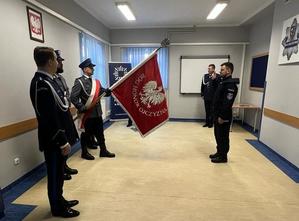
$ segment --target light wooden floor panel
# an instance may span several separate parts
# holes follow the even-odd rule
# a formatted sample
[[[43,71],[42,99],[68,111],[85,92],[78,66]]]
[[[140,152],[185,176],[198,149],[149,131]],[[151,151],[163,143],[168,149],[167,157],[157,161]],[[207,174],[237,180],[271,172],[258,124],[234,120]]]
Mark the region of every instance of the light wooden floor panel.
[[[80,150],[69,159],[69,166],[79,169],[79,173],[70,181],[65,181],[64,196],[68,199],[77,199],[81,202],[75,208],[82,212],[80,216],[71,220],[136,221],[163,221],[220,220],[225,221],[256,220],[267,221],[298,220],[299,214],[299,185],[295,183],[250,145],[245,139],[256,139],[252,135],[236,125],[231,135],[231,150],[228,164],[212,164],[208,158],[209,154],[215,152],[215,143],[213,133],[213,129],[203,128],[200,123],[169,122],[144,139],[136,132],[127,128],[125,122],[119,122],[114,124],[105,131],[108,148],[117,154],[115,159],[98,158],[98,150],[91,151],[97,160],[87,161],[80,158]],[[14,201],[20,204],[38,205],[36,209],[27,216],[25,220],[61,220],[51,217],[46,192],[46,177]]]

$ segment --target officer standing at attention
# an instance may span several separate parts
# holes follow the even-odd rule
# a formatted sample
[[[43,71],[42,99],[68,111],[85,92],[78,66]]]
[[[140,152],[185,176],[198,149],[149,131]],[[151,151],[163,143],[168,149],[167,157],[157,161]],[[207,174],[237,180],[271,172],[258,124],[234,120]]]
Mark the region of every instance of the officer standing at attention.
[[[88,160],[94,160],[94,158],[87,150],[87,146],[88,140],[92,136],[96,137],[100,147],[100,157],[106,157],[111,158],[115,157],[115,153],[110,153],[107,149],[105,143],[103,124],[101,104],[100,101],[100,94],[106,93],[106,96],[110,96],[112,92],[108,89],[103,88],[99,83],[99,91],[98,95],[92,94],[92,91],[96,91],[94,87],[97,80],[92,79],[93,74],[95,65],[92,62],[90,57],[82,62],[79,66],[83,70],[83,75],[75,80],[74,85],[71,92],[71,101],[77,109],[80,114],[84,115],[82,122],[85,132],[81,134],[81,146],[82,150],[81,157]],[[93,100],[91,96],[94,96],[95,101],[89,102],[91,105],[87,105],[88,101]]]
[[[203,97],[204,101],[206,116],[206,123],[202,126],[205,127],[209,127],[209,128],[213,127],[213,112],[212,114],[213,107],[212,109],[214,95],[217,87],[217,83],[220,77],[215,71],[215,66],[214,64],[210,64],[208,67],[208,73],[203,76],[201,87],[201,96]]]
[[[53,48],[45,47],[36,47],[34,50],[34,59],[37,66],[37,70],[31,82],[30,89],[30,96],[35,112],[38,123],[38,133],[39,149],[44,152],[45,162],[47,167],[48,189],[48,194],[51,210],[53,216],[70,217],[75,217],[79,215],[79,212],[70,208],[80,203],[76,200],[68,201],[62,196],[63,190],[64,157],[68,155],[71,148],[68,135],[66,134],[67,128],[66,122],[69,120],[68,111],[69,107],[64,96],[63,92],[53,79],[53,75],[57,72],[57,59]]]
[[[221,64],[221,75],[222,79],[219,84],[216,91],[213,104],[214,110],[214,133],[217,145],[217,152],[210,155],[211,162],[216,163],[227,163],[227,155],[229,151],[229,134],[232,117],[232,106],[236,97],[238,90],[237,84],[239,83],[239,79],[233,79],[232,75],[234,68],[233,64],[229,62]]]
[[[69,89],[66,83],[66,81],[62,75],[63,71],[64,73],[63,64],[64,58],[61,57],[61,53],[60,50],[55,50],[55,53],[57,57],[57,60],[58,64],[56,73],[54,76],[54,81],[59,85],[67,100],[65,101],[67,102],[69,107],[71,106]],[[79,139],[78,135],[77,130],[73,121],[72,115],[69,109],[68,108],[69,122],[68,127],[66,132],[69,136],[69,141],[70,145],[74,145],[78,140]],[[69,180],[73,177],[70,176],[78,173],[78,171],[79,170],[70,168],[67,164],[67,157],[65,157],[64,176],[64,180]]]

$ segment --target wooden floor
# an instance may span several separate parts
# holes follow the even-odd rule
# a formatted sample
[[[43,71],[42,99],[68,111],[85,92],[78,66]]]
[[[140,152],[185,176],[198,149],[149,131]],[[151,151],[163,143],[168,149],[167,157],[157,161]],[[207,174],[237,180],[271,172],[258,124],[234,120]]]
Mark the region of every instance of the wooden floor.
[[[245,139],[256,139],[252,135],[236,125],[231,135],[231,150],[228,164],[212,164],[209,159],[208,154],[215,152],[215,143],[213,135],[213,129],[203,128],[200,123],[169,122],[144,139],[139,136],[138,132],[128,129],[125,122],[115,123],[105,131],[106,140],[108,148],[118,156],[114,159],[108,159],[98,158],[98,149],[91,152],[97,157],[94,161],[81,160],[79,151],[69,159],[69,166],[79,169],[79,173],[70,181],[65,181],[64,192],[65,199],[78,199],[81,203],[74,208],[81,212],[80,216],[71,220],[134,221],[210,221],[234,221],[247,220],[270,221],[299,220],[299,185],[289,178],[256,150],[247,143]],[[36,205],[38,207],[28,215],[25,220],[61,220],[51,217],[46,192],[46,178],[44,178],[15,201],[14,203]]]

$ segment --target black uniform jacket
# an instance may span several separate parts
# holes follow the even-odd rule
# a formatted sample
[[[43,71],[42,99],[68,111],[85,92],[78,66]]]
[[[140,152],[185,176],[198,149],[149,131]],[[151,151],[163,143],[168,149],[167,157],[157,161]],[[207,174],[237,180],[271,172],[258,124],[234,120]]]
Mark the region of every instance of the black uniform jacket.
[[[79,113],[83,113],[87,110],[85,106],[86,103],[90,95],[92,88],[92,78],[86,77],[88,76],[83,75],[75,80],[74,85],[72,88],[71,95],[71,101],[77,109],[78,109]],[[99,117],[102,115],[102,111],[100,102],[98,102],[93,110],[90,115],[89,118],[95,117]],[[105,96],[110,96],[110,92],[106,89],[101,86],[99,97],[103,92],[109,93]]]
[[[30,96],[36,115],[38,123],[38,133],[39,147],[41,151],[51,148],[59,148],[69,142],[67,131],[68,124],[70,123],[70,119],[67,111],[68,107],[65,101],[63,92],[58,85],[54,82],[52,78],[42,73],[36,72],[31,82],[30,89]],[[58,97],[62,103],[58,105],[57,101]],[[56,92],[56,100],[53,91],[54,89]],[[63,108],[63,104],[66,108]]]
[[[68,138],[69,143],[72,145],[74,145],[79,138],[76,127],[74,123],[72,115],[69,109],[68,112],[68,118],[65,123],[66,123],[66,134]],[[69,108],[71,106],[70,95],[69,89],[64,78],[61,74],[56,74],[53,79],[57,84],[63,92],[64,96],[67,100]]]
[[[218,116],[224,120],[231,121],[232,117],[232,106],[236,97],[238,90],[237,84],[239,84],[239,80],[238,78],[234,78],[234,79],[230,76],[226,78],[223,78],[219,83],[217,89],[215,93],[213,104],[214,112],[214,118],[218,120]]]
[[[71,106],[70,95],[69,89],[66,82],[65,78],[59,73],[58,72],[55,76],[54,74],[54,80],[60,87],[63,91],[69,103],[69,106]]]
[[[204,98],[204,100],[211,101],[213,101],[214,95],[217,88],[217,86],[220,80],[220,75],[218,74],[216,74],[216,78],[214,79],[213,80],[211,75],[207,73],[203,77],[201,87],[201,94]]]

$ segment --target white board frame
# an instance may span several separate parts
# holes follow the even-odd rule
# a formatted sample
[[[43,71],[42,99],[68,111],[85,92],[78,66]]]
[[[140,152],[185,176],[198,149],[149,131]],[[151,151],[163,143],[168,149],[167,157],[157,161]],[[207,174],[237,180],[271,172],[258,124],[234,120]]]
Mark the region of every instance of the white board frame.
[[[208,73],[207,69],[209,64],[215,64],[216,68],[216,72],[219,73],[221,64],[230,60],[230,55],[208,55],[204,56],[181,56],[180,59],[180,94],[200,94],[201,84],[202,78],[204,74]],[[183,60],[189,60],[190,58],[190,62],[194,62],[192,60],[196,59],[199,60],[203,60],[204,65],[204,69],[202,64],[203,69],[200,71],[194,67],[194,71],[192,72],[196,73],[195,75],[189,74],[191,73],[184,74],[183,70],[184,66],[185,65]],[[188,86],[186,83],[188,78],[193,79],[192,83],[196,85],[194,88],[190,87],[190,81]]]

